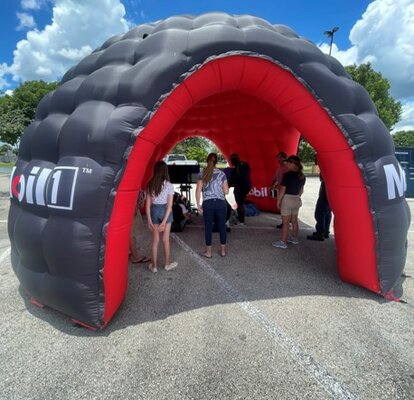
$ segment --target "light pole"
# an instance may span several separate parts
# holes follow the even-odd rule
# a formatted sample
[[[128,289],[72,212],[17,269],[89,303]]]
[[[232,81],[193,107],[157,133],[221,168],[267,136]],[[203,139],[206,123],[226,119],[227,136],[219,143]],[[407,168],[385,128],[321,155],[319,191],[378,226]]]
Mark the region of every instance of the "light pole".
[[[331,53],[333,41],[334,34],[339,30],[339,27],[334,27],[333,29],[329,31],[329,30],[324,32],[324,35],[328,36],[330,39],[330,46],[329,55],[331,55]]]

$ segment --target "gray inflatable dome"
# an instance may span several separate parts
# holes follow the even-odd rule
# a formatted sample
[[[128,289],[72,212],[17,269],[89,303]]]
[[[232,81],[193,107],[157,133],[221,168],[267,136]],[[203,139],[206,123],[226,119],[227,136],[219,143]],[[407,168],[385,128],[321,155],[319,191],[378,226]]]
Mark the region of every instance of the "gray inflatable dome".
[[[129,237],[138,190],[145,186],[151,174],[154,162],[162,158],[177,142],[192,136],[202,136],[213,140],[227,158],[234,151],[251,164],[253,187],[250,197],[262,210],[274,211],[274,201],[268,196],[267,189],[276,168],[275,154],[280,150],[295,154],[300,134],[316,149],[320,167],[325,179],[329,200],[334,213],[339,275],[344,281],[359,285],[396,301],[402,294],[401,277],[406,259],[406,239],[411,216],[404,197],[405,177],[395,157],[392,140],[366,91],[351,79],[337,60],[324,54],[313,44],[283,25],[273,25],[262,19],[247,15],[235,16],[222,13],[210,13],[198,16],[176,16],[151,24],[140,25],[123,35],[114,36],[66,73],[59,88],[45,97],[38,106],[35,120],[26,130],[21,141],[18,160],[12,174],[10,188],[11,203],[8,228],[12,247],[12,266],[23,287],[35,303],[50,306],[93,329],[105,327],[124,299],[127,283]]]

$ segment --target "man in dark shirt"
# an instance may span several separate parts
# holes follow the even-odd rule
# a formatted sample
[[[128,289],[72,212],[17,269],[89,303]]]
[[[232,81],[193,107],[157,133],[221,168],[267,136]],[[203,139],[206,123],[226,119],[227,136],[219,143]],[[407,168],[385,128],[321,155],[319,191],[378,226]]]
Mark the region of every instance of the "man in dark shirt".
[[[229,179],[229,186],[234,188],[234,195],[237,205],[238,220],[242,226],[245,222],[245,199],[251,188],[250,173],[250,167],[248,163],[240,160],[238,154],[234,153],[230,155],[230,160],[233,167]]]
[[[314,215],[316,222],[315,228],[317,232],[313,232],[312,235],[308,235],[307,238],[309,240],[322,241],[326,238],[329,238],[329,232],[332,215],[331,209],[327,197],[325,183],[321,175],[320,176],[321,183],[320,187],[319,194],[315,209]]]

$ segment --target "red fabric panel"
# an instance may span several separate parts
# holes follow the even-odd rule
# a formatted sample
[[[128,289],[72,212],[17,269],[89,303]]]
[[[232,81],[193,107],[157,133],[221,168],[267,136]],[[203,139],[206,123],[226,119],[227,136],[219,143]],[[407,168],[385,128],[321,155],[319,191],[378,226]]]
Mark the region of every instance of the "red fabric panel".
[[[368,197],[361,173],[354,160],[352,151],[342,133],[313,96],[291,73],[265,59],[243,56],[232,56],[211,61],[190,76],[174,90],[159,108],[139,137],[129,158],[128,163],[115,203],[109,226],[104,271],[105,297],[105,321],[109,321],[124,297],[126,286],[129,235],[138,187],[151,176],[153,163],[169,151],[175,143],[189,136],[203,136],[213,140],[227,158],[234,151],[251,164],[253,185],[260,192],[269,186],[274,175],[276,165],[275,156],[280,150],[292,154],[296,152],[300,132],[317,151],[321,168],[324,174],[330,201],[335,214],[335,231],[338,253],[339,274],[343,280],[360,285],[379,293],[379,285],[376,270],[374,230],[368,202]],[[262,209],[275,210],[275,201],[267,197],[251,197]]]
[[[373,222],[369,210],[369,203],[367,191],[362,179],[361,172],[355,163],[352,150],[349,148],[341,151],[318,153],[318,162],[326,183],[328,197],[335,216],[334,220],[335,228],[335,238],[337,245],[337,252],[339,275],[344,281],[363,286],[375,292],[380,292],[379,280],[376,269],[375,242]]]
[[[240,83],[244,77],[244,67],[245,57],[239,56],[235,56],[233,57],[228,57],[217,60],[216,65],[220,72],[222,91],[236,90],[240,90]]]
[[[151,118],[151,119],[146,127],[140,134],[141,137],[146,140],[153,143],[155,145],[159,145],[163,140],[165,136],[166,132],[168,132],[172,129],[177,118],[174,112],[167,106],[162,108],[163,118]]]
[[[215,62],[213,63],[209,63],[200,68],[200,70],[193,74],[188,77],[183,83],[186,87],[194,103],[196,103],[211,95],[221,92],[221,80],[219,71]],[[202,79],[199,77],[202,76]]]
[[[154,145],[139,136],[130,155],[126,169],[116,195],[113,209],[107,231],[107,237],[105,257],[103,273],[105,300],[104,323],[108,323],[124,299],[127,286],[128,268],[129,239],[138,192],[149,160],[154,150]]]
[[[179,85],[170,95],[163,103],[163,107],[169,107],[174,114],[176,115],[177,119],[181,117],[185,112],[193,106],[193,100],[186,86],[187,85]]]
[[[132,223],[133,213],[131,211],[134,207],[138,192],[134,191],[127,192],[121,191],[117,193],[110,221],[108,228],[104,267],[103,273],[104,279],[105,304],[104,320],[106,324],[111,318],[122,302],[124,298],[127,286],[128,264],[129,235]]]
[[[270,63],[264,63],[256,64],[256,58],[250,57],[245,57],[244,64],[243,78],[240,82],[239,86],[239,90],[244,91],[242,92],[253,94],[259,97],[258,95],[259,91],[259,88],[273,69],[273,65]]]
[[[339,274],[342,280],[365,287],[375,292],[380,291],[376,269],[368,269],[375,261],[375,242],[373,232],[372,220],[367,217],[363,206],[368,206],[366,189],[364,188],[337,186],[330,191],[332,194],[329,199],[334,204],[335,210],[335,216],[334,220],[335,230],[335,238],[337,245],[337,254],[339,270]]]

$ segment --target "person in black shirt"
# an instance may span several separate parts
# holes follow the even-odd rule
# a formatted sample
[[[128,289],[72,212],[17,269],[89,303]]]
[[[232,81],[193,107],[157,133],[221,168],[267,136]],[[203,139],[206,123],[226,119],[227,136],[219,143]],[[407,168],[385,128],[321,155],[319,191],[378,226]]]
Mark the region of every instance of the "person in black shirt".
[[[234,195],[237,205],[237,209],[238,219],[241,225],[244,225],[245,221],[245,199],[251,188],[250,173],[250,167],[248,163],[240,160],[238,154],[234,153],[230,157],[231,163],[234,168],[232,168],[229,179],[229,186],[234,188]]]
[[[294,244],[299,244],[298,237],[298,212],[302,204],[301,197],[306,179],[303,173],[303,167],[299,157],[292,155],[286,159],[286,163],[288,170],[283,176],[278,197],[278,207],[281,211],[282,221],[282,239],[272,243],[274,247],[286,249],[287,247],[287,243]],[[289,223],[292,223],[292,235],[288,238],[289,230]]]
[[[324,241],[325,238],[329,238],[329,230],[332,217],[332,212],[328,200],[327,196],[325,183],[323,179],[322,175],[320,175],[321,184],[320,186],[318,199],[316,204],[314,216],[316,221],[316,225],[315,226],[316,232],[313,232],[312,235],[308,235],[307,238],[309,240],[320,241]]]

